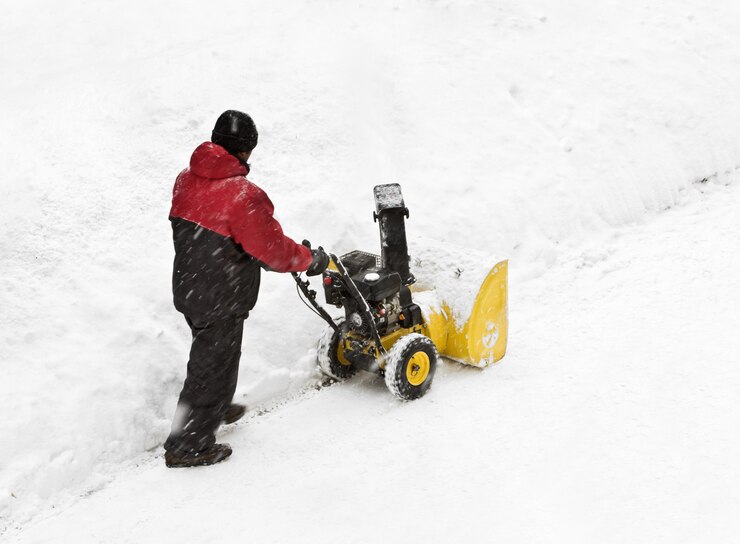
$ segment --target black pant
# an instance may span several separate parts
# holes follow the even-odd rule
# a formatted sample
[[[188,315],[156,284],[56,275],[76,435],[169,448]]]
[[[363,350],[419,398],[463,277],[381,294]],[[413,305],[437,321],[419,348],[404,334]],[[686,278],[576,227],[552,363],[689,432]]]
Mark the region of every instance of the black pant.
[[[185,382],[179,398],[178,405],[170,434],[164,446],[166,450],[181,453],[193,453],[208,450],[215,442],[215,433],[222,421],[225,412],[230,405],[236,388],[243,330],[244,316],[219,319],[185,316],[193,336]]]

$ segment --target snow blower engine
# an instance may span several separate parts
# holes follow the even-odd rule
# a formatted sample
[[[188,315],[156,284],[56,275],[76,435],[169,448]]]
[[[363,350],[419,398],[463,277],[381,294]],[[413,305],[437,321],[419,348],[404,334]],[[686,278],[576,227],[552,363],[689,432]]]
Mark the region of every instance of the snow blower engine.
[[[316,302],[316,293],[299,274],[293,273],[296,283],[306,300],[329,325],[318,344],[318,363],[323,373],[337,380],[349,378],[359,369],[383,375],[388,389],[401,399],[410,400],[423,396],[430,388],[435,372],[439,353],[475,366],[483,366],[502,357],[506,341],[506,262],[499,263],[486,279],[477,298],[472,317],[463,327],[457,327],[451,320],[452,313],[443,305],[436,309],[422,308],[413,301],[412,288],[416,278],[411,274],[404,220],[409,217],[399,184],[387,184],[374,187],[375,206],[374,219],[380,226],[381,256],[357,250],[338,257],[330,253],[330,265],[321,277],[327,304],[344,309],[344,316],[335,320]],[[471,334],[485,337],[481,324],[490,332],[495,327],[495,340],[481,343],[468,341]],[[498,341],[503,335],[503,344]]]

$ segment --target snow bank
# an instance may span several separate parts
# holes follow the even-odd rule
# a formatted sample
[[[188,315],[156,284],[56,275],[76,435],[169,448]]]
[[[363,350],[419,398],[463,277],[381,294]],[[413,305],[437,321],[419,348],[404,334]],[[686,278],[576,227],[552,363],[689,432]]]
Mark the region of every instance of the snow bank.
[[[244,109],[254,116],[261,134],[250,177],[270,194],[287,233],[342,253],[355,248],[377,252],[377,232],[372,220],[372,185],[399,181],[412,216],[407,225],[411,241],[418,233],[448,245],[512,258],[512,278],[541,273],[554,264],[561,251],[610,226],[640,221],[648,214],[678,204],[700,179],[733,180],[740,162],[737,128],[740,120],[737,22],[740,6],[731,2],[594,2],[433,1],[360,3],[293,1],[269,6],[234,0],[207,7],[202,1],[149,3],[129,0],[100,4],[32,1],[5,6],[0,26],[2,199],[0,203],[0,325],[3,458],[0,469],[0,525],[21,523],[42,508],[104,484],[110,466],[159,445],[166,435],[187,358],[188,334],[184,321],[171,307],[169,287],[172,252],[167,215],[172,181],[224,108]],[[253,403],[298,390],[314,377],[311,351],[323,324],[299,303],[289,276],[266,275],[259,305],[247,323],[239,392]]]
[[[504,259],[491,254],[469,248],[440,243],[421,238],[411,240],[413,249],[410,253],[412,270],[417,280],[415,288],[421,291],[416,294],[417,303],[439,309],[444,302],[452,313],[454,322],[459,326],[465,325],[471,315],[476,298],[485,279],[495,265]]]

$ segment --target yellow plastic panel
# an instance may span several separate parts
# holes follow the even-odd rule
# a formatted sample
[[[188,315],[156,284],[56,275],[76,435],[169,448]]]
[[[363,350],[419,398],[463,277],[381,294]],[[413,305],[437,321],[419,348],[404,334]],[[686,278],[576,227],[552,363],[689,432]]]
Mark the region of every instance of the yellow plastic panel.
[[[448,308],[444,306],[436,311],[429,311],[425,312],[424,334],[430,338],[435,345],[439,353],[444,353],[446,349],[448,340],[448,333],[450,326],[450,321],[449,317],[451,314]]]
[[[450,326],[445,354],[450,357],[475,366],[486,366],[501,359],[505,355],[508,335],[508,261],[502,261],[493,268],[484,281],[479,291],[469,320],[461,327],[457,323]]]

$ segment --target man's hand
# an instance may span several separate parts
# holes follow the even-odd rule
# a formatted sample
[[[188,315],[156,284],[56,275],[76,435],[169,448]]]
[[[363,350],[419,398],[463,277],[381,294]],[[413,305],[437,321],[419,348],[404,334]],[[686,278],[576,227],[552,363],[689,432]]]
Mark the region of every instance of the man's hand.
[[[317,249],[311,249],[313,260],[306,272],[306,276],[315,276],[321,274],[328,267],[330,258],[320,245]],[[310,248],[310,244],[307,245],[304,240],[304,245]]]

